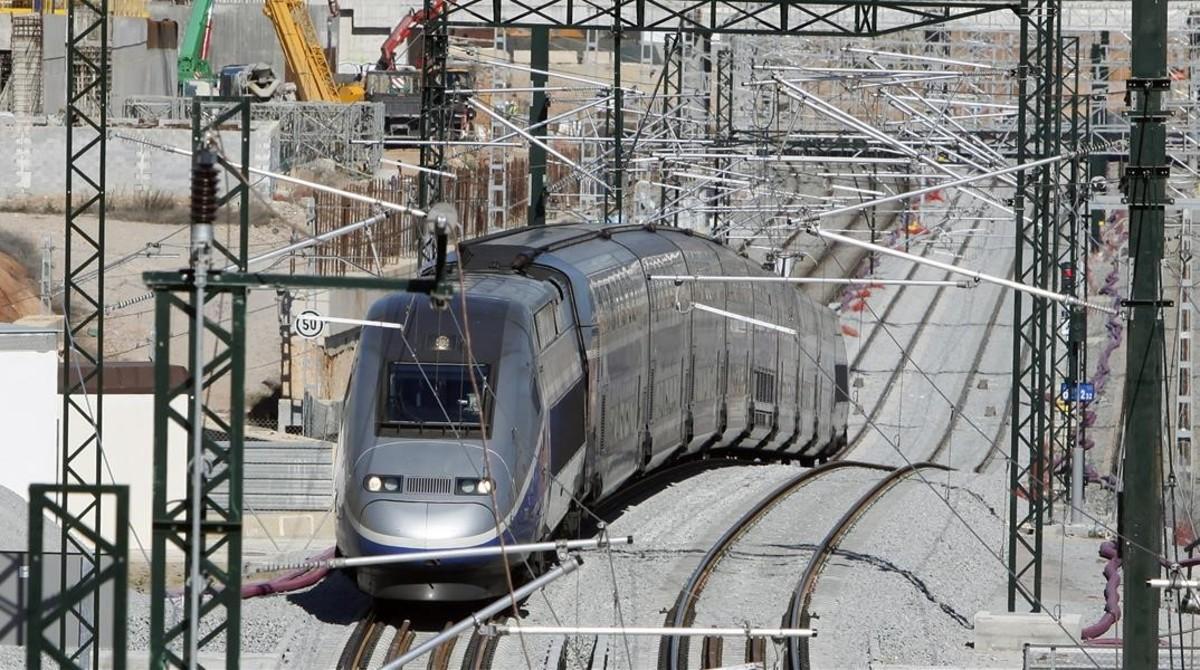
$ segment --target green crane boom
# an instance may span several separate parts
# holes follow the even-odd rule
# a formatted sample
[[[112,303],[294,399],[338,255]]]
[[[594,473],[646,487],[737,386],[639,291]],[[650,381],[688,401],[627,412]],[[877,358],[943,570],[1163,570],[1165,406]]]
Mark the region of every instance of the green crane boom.
[[[207,59],[211,34],[212,14],[214,0],[193,0],[192,11],[178,53],[178,86],[181,94],[187,93],[187,82],[200,81],[212,85],[214,81],[212,68]]]

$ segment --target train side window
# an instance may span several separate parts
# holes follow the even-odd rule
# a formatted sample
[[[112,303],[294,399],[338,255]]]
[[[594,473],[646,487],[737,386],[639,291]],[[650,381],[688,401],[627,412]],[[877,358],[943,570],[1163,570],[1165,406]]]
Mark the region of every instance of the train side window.
[[[571,304],[569,299],[565,298],[557,304],[556,314],[557,326],[560,332],[568,328],[575,322],[571,310]]]
[[[849,400],[848,387],[848,366],[844,364],[835,364],[835,402],[846,402]]]
[[[535,312],[534,320],[540,347],[544,348],[552,342],[557,334],[555,307],[555,303],[548,303]]]

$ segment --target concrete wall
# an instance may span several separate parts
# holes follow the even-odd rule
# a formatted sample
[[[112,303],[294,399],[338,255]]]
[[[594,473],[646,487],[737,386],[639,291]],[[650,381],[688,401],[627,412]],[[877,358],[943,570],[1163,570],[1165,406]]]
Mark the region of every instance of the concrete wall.
[[[4,13],[0,15],[0,50],[11,50],[11,38],[12,14]]]
[[[0,422],[4,427],[4,435],[0,442],[0,485],[27,499],[29,483],[50,483],[58,480],[58,418],[61,408],[56,384],[58,367],[55,334],[51,332],[12,332],[7,330],[0,332],[0,368],[7,383],[0,384]]]
[[[270,64],[280,76],[284,73],[284,58],[273,27],[262,11],[262,1],[228,0],[216,0],[213,15],[213,25],[209,59],[216,73],[225,65],[264,62]],[[158,1],[149,3],[149,12],[152,18],[160,19],[167,18],[177,21],[179,42],[182,42],[190,16],[191,6]],[[310,14],[322,45],[326,44],[327,34],[326,18],[329,14],[327,2],[309,3]]]
[[[147,49],[147,21],[140,18],[114,17],[111,22],[110,40],[111,50],[110,114],[117,113],[122,107],[125,98],[132,95],[173,95],[176,90],[176,51],[172,49]],[[45,113],[49,115],[60,113],[65,106],[66,84],[66,17],[61,15],[48,15],[43,17],[43,97]]]
[[[0,161],[0,197],[46,197],[61,198],[65,190],[66,133],[64,127],[0,121],[0,145],[9,149],[10,160]],[[157,191],[173,196],[186,196],[190,191],[190,161],[186,157],[170,154],[145,145],[110,137],[107,147],[107,182],[110,195],[130,195],[145,191]],[[251,136],[251,166],[268,170],[277,164],[275,122],[255,123]],[[190,129],[174,128],[109,128],[112,132],[159,144],[188,149],[191,141]],[[95,134],[89,128],[75,128],[75,146],[80,146]],[[240,142],[237,132],[223,132],[221,136],[224,147],[238,147]],[[94,170],[99,153],[92,151],[85,157],[85,170]],[[265,181],[257,183],[259,188],[266,189],[271,186]]]
[[[339,5],[341,12],[338,34],[338,52],[339,68],[350,67],[354,64],[373,63],[378,60],[381,45],[393,28],[410,10],[415,11],[424,8],[423,0],[340,0]]]
[[[144,545],[148,547],[152,531],[153,489],[153,421],[154,399],[152,394],[109,394],[103,398],[102,437],[107,464],[104,474],[104,483],[127,484],[130,488],[130,524]],[[188,449],[186,434],[177,424],[170,423],[168,431],[168,500],[183,499],[186,491],[185,471]],[[115,510],[112,505],[102,510],[106,532],[114,532]],[[187,415],[187,397],[178,397],[171,405],[176,411]],[[136,552],[136,542],[130,537],[131,552]],[[55,395],[56,401],[61,409],[61,396]],[[54,372],[49,376],[53,385]]]

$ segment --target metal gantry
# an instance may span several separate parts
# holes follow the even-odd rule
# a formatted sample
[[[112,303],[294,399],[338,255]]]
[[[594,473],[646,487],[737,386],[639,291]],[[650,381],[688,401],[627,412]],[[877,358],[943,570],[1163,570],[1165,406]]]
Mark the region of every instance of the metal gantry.
[[[150,664],[154,668],[194,667],[200,654],[222,642],[226,668],[237,668],[240,661],[242,491],[246,291],[244,286],[209,285],[214,268],[231,266],[242,272],[246,270],[250,199],[250,103],[248,99],[195,98],[192,111],[193,217],[192,263],[188,269],[147,278],[154,295],[154,369],[155,379],[153,529],[151,579]],[[179,454],[169,453],[169,435],[180,428],[187,436],[187,493],[183,500],[171,500],[167,493],[171,473],[178,470]],[[188,334],[187,379],[172,379],[172,315],[187,320]],[[169,567],[182,556],[185,576],[182,616],[167,618]],[[217,210],[230,205],[238,207],[238,226],[228,243],[196,232],[205,225],[210,234]],[[226,298],[230,301],[229,325],[204,314],[208,303]],[[222,156],[220,127],[237,127],[236,156]],[[228,399],[228,415],[223,417],[208,401],[214,391]],[[228,173],[230,187],[218,195],[217,181],[222,171]],[[187,409],[180,412],[178,400],[186,401]]]
[[[604,4],[580,0],[486,2],[482,0],[466,0],[446,7],[447,20],[451,27],[477,27],[482,26],[522,28],[544,26],[554,29],[609,29],[615,32],[701,32],[732,35],[818,36],[847,37],[880,35],[937,24],[1010,8],[1012,2],[981,0],[916,0],[912,2],[868,0],[857,2],[842,0],[819,0],[812,2],[785,0],[765,5],[753,0],[706,0],[676,3],[641,0],[620,0]]]

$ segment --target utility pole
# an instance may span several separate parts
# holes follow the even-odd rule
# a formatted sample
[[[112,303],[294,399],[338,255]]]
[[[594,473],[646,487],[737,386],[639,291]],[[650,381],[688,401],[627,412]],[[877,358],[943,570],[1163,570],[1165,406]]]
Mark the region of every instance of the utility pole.
[[[530,126],[537,128],[531,132],[544,142],[548,131],[544,123],[548,117],[550,102],[545,90],[548,81],[549,57],[549,28],[544,26],[531,27],[531,84],[535,90],[530,110]],[[528,151],[529,189],[527,223],[531,226],[545,225],[546,221],[546,188],[545,180],[547,165],[547,151],[537,143],[531,142]]]
[[[1132,71],[1126,100],[1130,108],[1130,155],[1126,170],[1126,194],[1130,216],[1130,254],[1134,260],[1127,322],[1128,342],[1124,401],[1126,405],[1123,480],[1120,508],[1123,535],[1121,547],[1124,575],[1123,668],[1158,668],[1159,592],[1147,586],[1147,579],[1159,576],[1162,532],[1161,483],[1163,339],[1159,274],[1163,256],[1165,188],[1169,170],[1165,153],[1165,117],[1162,102],[1171,82],[1167,68],[1167,0],[1133,0],[1131,33]]]

